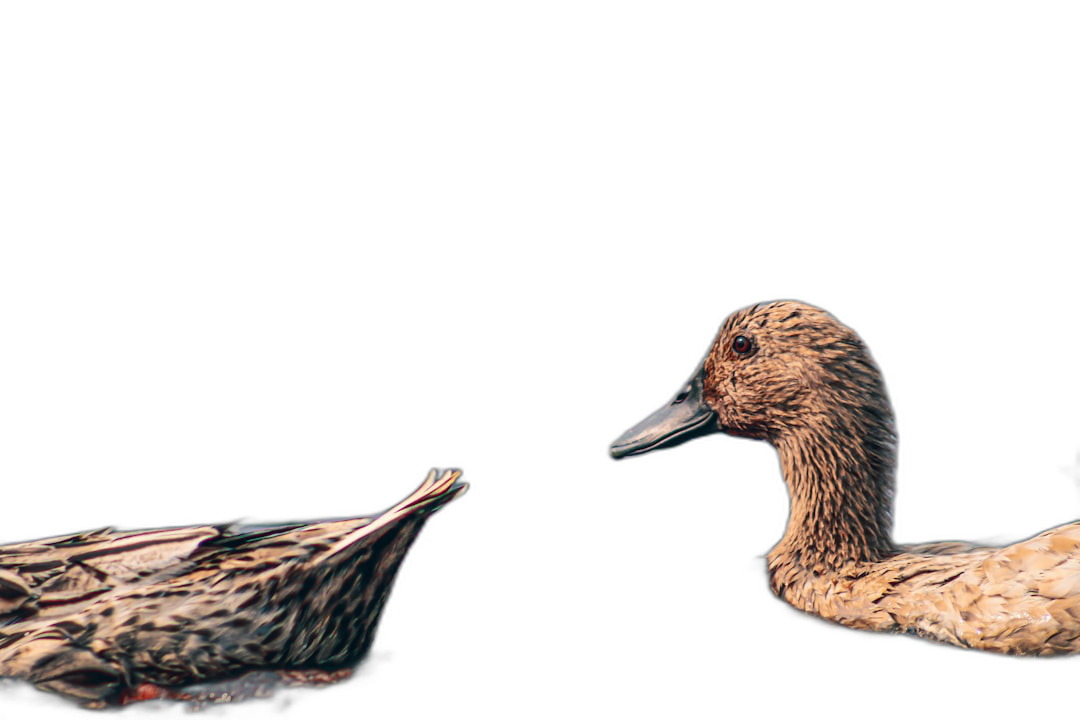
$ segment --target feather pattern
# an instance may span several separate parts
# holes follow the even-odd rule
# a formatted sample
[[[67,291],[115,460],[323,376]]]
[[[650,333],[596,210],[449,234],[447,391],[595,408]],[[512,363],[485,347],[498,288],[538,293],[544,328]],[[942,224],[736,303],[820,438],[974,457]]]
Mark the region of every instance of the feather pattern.
[[[723,323],[702,368],[702,413],[711,414],[712,430],[768,441],[778,452],[791,503],[787,531],[767,557],[771,586],[776,594],[798,608],[850,627],[911,633],[962,646],[1006,653],[1047,655],[1080,651],[1080,523],[1066,525],[1005,548],[983,548],[955,542],[900,546],[891,539],[891,516],[896,443],[893,415],[882,377],[867,348],[855,333],[822,310],[799,302],[781,301],[738,310]],[[645,447],[633,429],[611,448],[617,458],[676,443],[653,443]]]
[[[457,472],[432,473],[414,493],[379,517],[242,529],[210,526],[127,532],[106,529],[0,547],[0,675],[24,678],[44,689],[99,705],[142,682],[171,687],[230,676],[258,668],[339,668],[356,662],[366,653],[399,565],[429,515],[466,489]]]

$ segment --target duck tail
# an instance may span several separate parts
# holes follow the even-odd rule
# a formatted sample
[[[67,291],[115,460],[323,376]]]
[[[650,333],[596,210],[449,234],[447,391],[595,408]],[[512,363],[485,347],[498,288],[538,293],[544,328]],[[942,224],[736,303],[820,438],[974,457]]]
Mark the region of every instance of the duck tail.
[[[433,512],[463,493],[468,489],[468,484],[460,480],[461,470],[446,470],[440,475],[436,469],[432,469],[422,484],[411,495],[391,509],[387,514],[397,511],[406,511],[410,513],[420,511]]]
[[[448,470],[439,475],[438,470],[432,469],[422,484],[413,493],[371,522],[347,534],[331,547],[322,558],[327,559],[345,550],[360,540],[373,534],[405,517],[412,515],[427,515],[437,510],[466,491],[469,486],[460,480],[461,470]]]

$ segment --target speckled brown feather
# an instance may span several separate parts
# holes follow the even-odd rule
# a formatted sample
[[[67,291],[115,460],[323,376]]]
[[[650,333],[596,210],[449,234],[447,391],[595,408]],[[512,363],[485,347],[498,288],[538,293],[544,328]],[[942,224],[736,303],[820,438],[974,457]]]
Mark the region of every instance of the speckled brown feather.
[[[738,311],[726,320],[706,360],[705,397],[725,432],[767,440],[777,449],[792,502],[786,534],[767,556],[773,591],[796,607],[854,628],[909,632],[959,645],[1007,653],[1044,655],[1080,651],[1080,524],[1068,524],[1007,548],[979,548],[954,542],[898,547],[889,538],[896,438],[890,404],[878,368],[856,334],[820,309],[796,302],[779,302]],[[753,352],[739,355],[732,350],[732,340],[740,334],[752,340]]]
[[[358,661],[367,650],[398,567],[429,514],[465,490],[455,471],[437,478],[434,471],[413,494],[379,517],[266,528],[239,534],[215,526],[119,533],[106,530],[0,547],[0,675],[24,678],[42,688],[95,704],[117,699],[120,693],[141,683],[175,687],[261,668],[339,668]]]

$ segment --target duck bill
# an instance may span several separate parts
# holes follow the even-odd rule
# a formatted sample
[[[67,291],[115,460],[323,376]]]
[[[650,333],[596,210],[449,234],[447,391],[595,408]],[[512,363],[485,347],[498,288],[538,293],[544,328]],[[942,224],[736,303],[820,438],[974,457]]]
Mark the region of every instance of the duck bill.
[[[705,371],[703,363],[684,388],[667,404],[627,431],[613,443],[610,449],[612,456],[616,459],[643,454],[657,449],[673,447],[694,438],[720,431],[717,415],[704,401],[704,381]]]

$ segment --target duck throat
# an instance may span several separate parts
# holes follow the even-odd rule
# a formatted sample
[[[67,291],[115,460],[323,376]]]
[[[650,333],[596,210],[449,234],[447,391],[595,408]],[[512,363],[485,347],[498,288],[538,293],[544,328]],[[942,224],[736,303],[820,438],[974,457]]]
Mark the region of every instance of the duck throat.
[[[891,537],[891,509],[895,459],[895,438],[890,417],[878,415],[877,422],[869,423],[834,417],[819,423],[808,424],[774,439],[790,495],[790,517],[785,535],[769,555],[769,566],[776,591],[791,580],[791,575],[808,573],[815,576],[834,574],[855,563],[880,561],[896,552]]]

